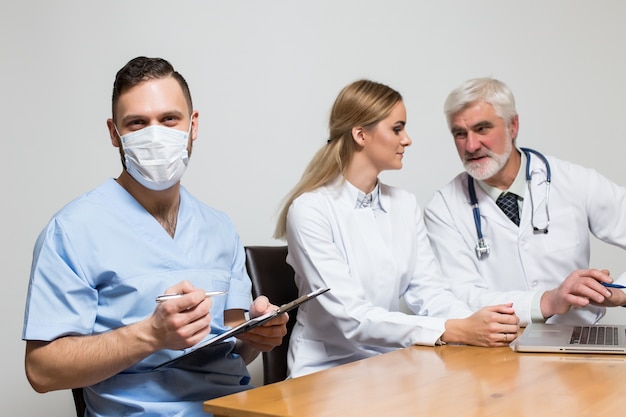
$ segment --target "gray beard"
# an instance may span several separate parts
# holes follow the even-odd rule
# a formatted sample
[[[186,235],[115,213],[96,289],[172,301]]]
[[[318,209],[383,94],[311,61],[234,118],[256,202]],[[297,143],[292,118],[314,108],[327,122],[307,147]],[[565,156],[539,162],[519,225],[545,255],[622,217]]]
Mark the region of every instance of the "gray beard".
[[[490,178],[497,174],[506,164],[511,154],[513,147],[512,141],[507,137],[507,146],[502,154],[497,154],[489,150],[484,151],[486,155],[489,159],[485,162],[477,163],[470,161],[465,161],[464,166],[468,174],[478,180],[485,180]]]

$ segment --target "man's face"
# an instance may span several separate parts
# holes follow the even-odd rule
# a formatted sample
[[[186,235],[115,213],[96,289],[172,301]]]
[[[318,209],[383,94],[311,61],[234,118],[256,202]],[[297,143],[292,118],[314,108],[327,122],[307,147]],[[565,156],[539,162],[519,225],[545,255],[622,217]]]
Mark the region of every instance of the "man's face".
[[[512,152],[514,140],[517,136],[518,126],[518,119],[516,115],[507,126],[504,120],[497,115],[492,105],[484,102],[477,102],[453,115],[451,122],[451,132],[455,141],[455,146],[467,172],[473,177],[480,180],[487,180],[497,175],[506,166]]]
[[[183,92],[177,81],[171,77],[156,79],[149,79],[131,88],[120,95],[116,110],[116,125],[120,135],[136,131],[151,125],[159,125],[184,131],[189,131],[191,122],[192,126],[188,147],[188,153],[191,154],[191,145],[197,134],[197,112],[192,112],[189,108]],[[110,135],[114,146],[121,147],[113,122],[110,118],[107,123],[109,127]]]

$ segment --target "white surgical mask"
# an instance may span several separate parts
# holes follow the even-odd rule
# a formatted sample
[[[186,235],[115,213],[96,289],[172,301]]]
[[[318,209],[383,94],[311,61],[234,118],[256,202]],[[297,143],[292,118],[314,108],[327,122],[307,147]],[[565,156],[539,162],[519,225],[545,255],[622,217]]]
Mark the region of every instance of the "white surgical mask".
[[[125,156],[126,169],[131,176],[146,188],[157,191],[164,190],[171,187],[181,179],[186,169],[188,162],[187,146],[190,131],[183,131],[158,125],[151,125],[136,131],[120,136]]]

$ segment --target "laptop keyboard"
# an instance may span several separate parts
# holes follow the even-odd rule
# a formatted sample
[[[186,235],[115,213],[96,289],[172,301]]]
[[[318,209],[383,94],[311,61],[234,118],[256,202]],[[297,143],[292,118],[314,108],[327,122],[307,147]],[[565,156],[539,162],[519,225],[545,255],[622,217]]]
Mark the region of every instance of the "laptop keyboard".
[[[613,326],[575,326],[571,337],[570,344],[579,345],[618,345],[618,328]]]

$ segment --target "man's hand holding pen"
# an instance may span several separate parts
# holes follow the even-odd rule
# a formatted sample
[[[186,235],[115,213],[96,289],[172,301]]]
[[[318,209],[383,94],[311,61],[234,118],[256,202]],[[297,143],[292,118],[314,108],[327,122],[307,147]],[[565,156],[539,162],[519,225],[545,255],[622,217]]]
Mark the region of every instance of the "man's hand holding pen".
[[[184,349],[192,346],[202,341],[211,331],[211,319],[210,310],[213,305],[211,297],[227,294],[224,292],[208,292],[203,289],[195,288],[189,281],[184,281],[167,289],[163,294],[156,297],[157,306],[152,316],[151,327],[155,336],[155,342],[158,349]],[[263,324],[238,335],[237,352],[242,355],[247,363],[254,359],[259,351],[269,351],[282,343],[283,338],[287,332],[288,314],[284,313]],[[260,296],[253,301],[249,313],[251,319],[279,309],[264,296]],[[225,312],[225,324],[235,325],[244,320],[243,310],[230,310]]]
[[[151,326],[153,330],[155,344],[161,349],[185,349],[202,341],[210,332],[211,315],[210,310],[213,304],[211,297],[207,296],[205,290],[194,287],[190,282],[184,281],[166,290],[164,294],[177,296],[163,302],[159,302],[151,318]]]

